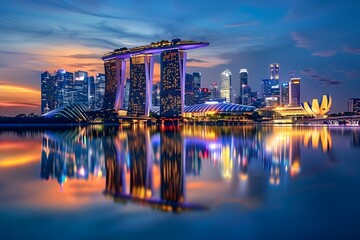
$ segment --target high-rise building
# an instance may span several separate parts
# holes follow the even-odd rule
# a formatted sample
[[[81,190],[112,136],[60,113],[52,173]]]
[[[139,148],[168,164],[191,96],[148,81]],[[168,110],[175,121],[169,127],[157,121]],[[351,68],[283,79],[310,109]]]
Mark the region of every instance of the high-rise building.
[[[289,84],[289,105],[294,106],[300,106],[300,80],[302,80],[298,77],[293,77],[295,78],[291,78]]]
[[[211,99],[217,99],[219,96],[218,90],[218,86],[217,83],[213,83],[210,85]]]
[[[103,109],[113,109],[117,110],[123,107],[124,89],[125,73],[126,67],[126,63],[124,59],[112,59],[104,61],[105,75],[106,79],[105,84],[105,89],[104,102]]]
[[[186,73],[185,78],[185,105],[188,106],[194,105],[194,78],[192,74],[190,74]]]
[[[280,105],[283,106],[289,105],[289,83],[286,82],[281,84],[280,93]]]
[[[275,85],[277,85],[279,81],[279,64],[277,63],[274,63],[270,64],[270,78],[271,80],[275,80]]]
[[[275,85],[271,87],[270,92],[271,98],[274,99],[273,105],[271,106],[276,106],[280,105],[280,89],[279,85]]]
[[[226,100],[226,102],[231,102],[231,77],[232,75],[229,69],[225,69],[221,74],[220,85],[220,94],[221,98],[225,98]]]
[[[178,49],[173,49],[169,50],[161,51],[160,61],[161,59],[161,72],[160,95],[160,116],[165,117],[181,117],[183,112],[184,103],[185,83],[186,57],[186,52]]]
[[[97,79],[93,77],[89,78],[87,72],[83,71],[78,71],[74,73],[68,72],[62,69],[58,69],[53,76],[47,71],[41,74],[41,87],[42,101],[41,112],[42,114],[50,110],[63,106],[76,103],[81,103],[92,109],[96,108],[96,93],[97,89],[96,84]]]
[[[41,73],[41,114],[45,113],[50,110],[52,110],[55,108],[54,104],[55,88],[55,83],[54,79],[48,71],[43,72],[45,73]]]
[[[137,55],[160,54],[161,75],[160,84],[160,116],[172,118],[175,117],[181,117],[183,113],[185,89],[186,52],[187,50],[206,46],[210,43],[204,42],[199,42],[187,40],[186,41],[176,38],[171,41],[163,40],[157,42],[153,42],[148,45],[131,48],[120,48],[106,54],[102,58],[104,65],[106,77],[105,95],[103,108],[117,110],[123,106],[123,100],[124,90],[123,86],[125,79],[126,67],[125,60],[133,57]],[[150,66],[149,71],[146,71],[146,81],[153,78],[153,66]],[[151,99],[151,88],[146,93],[146,99]],[[196,81],[199,87],[201,84],[200,72]],[[145,109],[150,109],[151,103],[147,104]]]
[[[66,105],[73,103],[73,96],[74,92],[73,91],[74,81],[73,73],[69,72],[67,72],[63,69],[58,69],[60,70],[57,70],[54,77],[55,79],[55,92],[54,107],[57,108],[61,106]]]
[[[88,73],[84,71],[76,71],[74,74],[74,78],[72,91],[71,96],[72,99],[67,102],[71,103],[69,102],[76,103],[81,103],[85,105],[86,106],[90,107],[89,103],[90,87],[90,83],[88,79]]]
[[[96,105],[95,107],[96,102],[94,101],[96,101],[95,97],[96,91],[96,78],[94,76],[90,76],[88,77],[89,89],[89,103],[90,109],[96,109]]]
[[[137,55],[131,57],[130,62],[131,62],[130,69],[130,80],[129,103],[127,115],[135,117],[145,116],[149,116],[151,104],[150,99],[151,99],[152,81],[152,72],[153,59],[153,55]]]
[[[101,109],[103,106],[105,90],[105,74],[99,73],[98,73],[95,78],[96,85],[95,94],[95,109]]]
[[[194,100],[194,103],[197,104],[205,103],[206,101],[210,100],[211,96],[211,93],[208,88],[199,88],[197,91],[196,96]]]
[[[128,109],[129,105],[130,89],[131,80],[128,78],[127,77],[126,81],[124,93],[124,101],[123,105],[124,109]]]
[[[199,72],[194,72],[192,73],[193,79],[193,89],[195,90],[201,88],[201,73]]]
[[[348,111],[351,112],[356,113],[360,113],[360,98],[350,98],[348,101]]]
[[[160,83],[155,83],[154,85],[153,83],[152,94],[152,106],[160,106]]]
[[[270,79],[262,79],[261,82],[261,98],[265,99],[267,97],[271,97],[271,87],[274,86],[274,81]]]
[[[240,77],[240,104],[245,104],[244,98],[247,98],[249,93],[248,82],[248,74],[247,69],[240,69],[240,73],[239,71]]]

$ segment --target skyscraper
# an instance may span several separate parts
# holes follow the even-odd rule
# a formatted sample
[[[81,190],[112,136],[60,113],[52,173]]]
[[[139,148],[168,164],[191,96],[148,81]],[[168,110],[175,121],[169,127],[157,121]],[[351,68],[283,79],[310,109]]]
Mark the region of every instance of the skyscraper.
[[[89,98],[88,96],[89,101],[89,105],[90,109],[96,109],[96,105],[95,107],[96,102],[94,101],[96,101],[95,97],[96,89],[96,78],[94,76],[90,76],[88,77],[89,89]]]
[[[261,82],[261,98],[265,99],[267,97],[271,97],[271,87],[274,86],[274,81],[270,79],[262,79]]]
[[[348,111],[351,112],[356,113],[360,113],[360,98],[350,98],[348,101]]]
[[[101,109],[103,106],[105,90],[105,74],[99,73],[98,73],[95,78],[96,83],[95,96],[95,109]]]
[[[55,85],[54,79],[48,71],[43,72],[45,73],[41,73],[41,114],[42,114],[49,110],[53,110],[55,108],[54,105]]]
[[[73,73],[69,72],[67,72],[63,69],[58,69],[60,70],[57,70],[54,77],[55,85],[55,92],[54,107],[57,108],[61,106],[71,104],[73,101],[73,92],[74,80]]]
[[[240,104],[244,104],[244,98],[246,98],[246,94],[248,94],[246,90],[247,90],[248,82],[248,74],[247,69],[240,69],[240,73],[239,71],[240,77]]]
[[[124,109],[128,109],[129,105],[130,89],[131,80],[128,77],[126,80],[124,94],[124,101],[123,105]]]
[[[155,83],[154,85],[153,83],[152,94],[152,106],[160,106],[160,83]]]
[[[104,61],[105,75],[106,79],[105,86],[105,92],[103,109],[113,109],[117,110],[123,107],[124,89],[125,73],[126,67],[126,63],[124,59],[112,59]]]
[[[281,84],[280,93],[280,105],[284,106],[289,105],[289,83],[286,82]]]
[[[188,106],[194,105],[194,78],[192,74],[190,74],[186,73],[185,78],[185,105]]]
[[[300,78],[296,77],[297,78],[292,78],[290,79],[289,88],[289,104],[292,106],[300,106]]]
[[[231,102],[231,77],[232,75],[229,69],[225,69],[221,74],[220,85],[220,94],[221,98],[225,98],[226,100],[226,102]]]
[[[75,77],[73,83],[73,87],[71,95],[72,99],[67,102],[71,103],[81,103],[87,106],[88,107],[90,107],[89,103],[90,87],[90,83],[88,79],[88,73],[84,71],[76,71],[74,74]]]
[[[160,61],[161,59],[161,72],[160,95],[160,116],[165,117],[181,117],[183,112],[184,100],[184,95],[185,91],[184,86],[186,66],[186,52],[181,50],[175,49],[167,50],[161,52]]]
[[[277,63],[273,63],[271,64],[270,65],[270,78],[271,80],[275,80],[274,83],[276,85],[278,85],[279,79],[279,64]]]
[[[131,57],[130,62],[131,62],[130,69],[130,80],[129,103],[127,115],[136,117],[145,116],[149,116],[151,104],[150,100],[151,98],[152,83],[153,55],[137,55]]]
[[[201,73],[199,72],[193,72],[192,74],[194,82],[193,80],[193,89],[196,90],[200,88],[201,88]]]

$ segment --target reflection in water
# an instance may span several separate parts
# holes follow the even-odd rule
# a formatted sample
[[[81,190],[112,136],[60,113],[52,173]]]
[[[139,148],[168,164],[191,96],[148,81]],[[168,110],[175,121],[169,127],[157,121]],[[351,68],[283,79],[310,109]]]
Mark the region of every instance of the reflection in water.
[[[233,127],[229,128],[184,126],[180,129],[163,129],[159,131],[152,128],[120,130],[114,127],[92,126],[90,127],[81,127],[60,132],[54,131],[45,131],[42,144],[41,178],[47,180],[51,178],[57,180],[62,187],[67,180],[76,179],[87,179],[106,176],[104,194],[113,198],[117,202],[131,202],[149,206],[154,209],[166,211],[179,211],[205,209],[204,206],[186,202],[186,176],[199,177],[202,173],[202,167],[206,162],[217,169],[225,181],[233,181],[247,182],[252,173],[262,167],[271,185],[278,185],[282,183],[284,178],[298,176],[301,171],[301,150],[307,148],[314,150],[320,149],[324,153],[331,153],[332,145],[332,136],[327,128],[315,128],[307,129],[286,127],[280,128]]]
[[[50,177],[57,180],[61,187],[69,179],[75,178],[78,179],[89,179],[89,177],[102,177],[105,172],[105,156],[104,145],[105,145],[99,135],[93,135],[92,128],[78,128],[59,132],[51,131],[45,131],[42,142],[42,148],[41,167],[40,174],[42,179],[48,180]]]

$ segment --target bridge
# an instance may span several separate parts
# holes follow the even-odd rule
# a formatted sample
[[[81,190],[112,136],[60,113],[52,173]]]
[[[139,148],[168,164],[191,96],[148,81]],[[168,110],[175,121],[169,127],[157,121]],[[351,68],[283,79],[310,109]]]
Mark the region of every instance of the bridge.
[[[338,125],[358,126],[359,126],[360,120],[360,115],[355,115],[351,116],[338,116],[323,118],[303,119],[298,120],[296,123],[307,124],[319,124]]]

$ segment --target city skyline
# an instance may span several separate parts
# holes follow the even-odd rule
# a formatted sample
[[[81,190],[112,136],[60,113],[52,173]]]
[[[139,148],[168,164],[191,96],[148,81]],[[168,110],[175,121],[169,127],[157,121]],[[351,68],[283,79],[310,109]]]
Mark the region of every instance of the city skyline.
[[[52,73],[57,69],[62,68],[72,72],[80,70],[89,72],[89,76],[94,76],[97,72],[104,73],[103,63],[100,57],[105,53],[121,47],[132,47],[163,39],[170,39],[174,37],[211,42],[207,48],[192,51],[188,53],[187,72],[202,72],[202,87],[207,87],[214,82],[220,83],[219,74],[228,67],[233,74],[233,91],[239,93],[238,73],[240,69],[247,69],[249,73],[248,83],[259,92],[261,79],[269,78],[269,63],[280,63],[280,83],[288,82],[291,74],[295,71],[294,77],[301,77],[301,102],[317,98],[324,94],[331,94],[334,103],[331,112],[347,111],[347,99],[359,97],[358,89],[360,77],[360,47],[357,41],[360,35],[360,31],[352,27],[360,22],[356,10],[360,3],[319,1],[304,1],[278,1],[270,6],[263,1],[244,1],[240,4],[235,1],[227,1],[204,7],[201,3],[168,1],[161,3],[149,1],[140,5],[138,1],[130,1],[120,4],[110,1],[100,3],[77,1],[49,1],[45,4],[41,1],[16,1],[3,3],[1,10],[0,29],[3,34],[0,44],[2,48],[0,62],[0,115],[16,115],[16,113],[40,113],[40,74],[48,69]],[[154,80],[158,81],[160,77],[159,58],[155,59]],[[217,10],[224,6],[228,6],[224,12]]]

